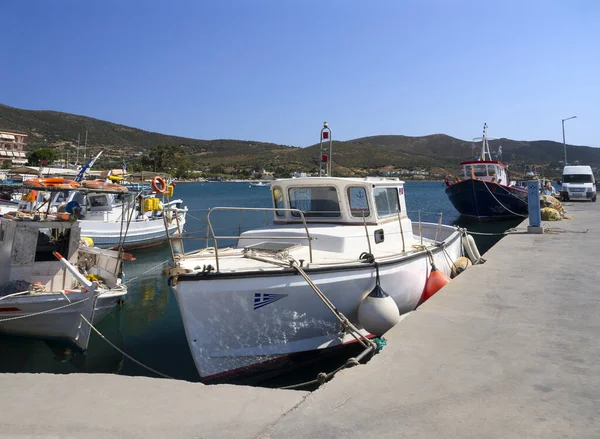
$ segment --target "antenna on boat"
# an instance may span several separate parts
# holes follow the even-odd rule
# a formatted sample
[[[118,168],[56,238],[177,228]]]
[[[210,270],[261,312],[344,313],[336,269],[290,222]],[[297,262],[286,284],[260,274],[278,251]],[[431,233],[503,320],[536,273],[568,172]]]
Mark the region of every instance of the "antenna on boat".
[[[487,135],[487,123],[484,123],[482,141],[482,151],[481,160],[486,161],[492,161],[492,159],[489,147]]]
[[[331,130],[328,126],[328,122],[324,122],[323,127],[320,134],[320,155],[319,176],[331,176],[332,172],[332,164],[331,160],[332,154],[332,143]],[[329,151],[327,152],[327,139],[329,142]],[[324,139],[326,142],[325,144],[323,143]]]

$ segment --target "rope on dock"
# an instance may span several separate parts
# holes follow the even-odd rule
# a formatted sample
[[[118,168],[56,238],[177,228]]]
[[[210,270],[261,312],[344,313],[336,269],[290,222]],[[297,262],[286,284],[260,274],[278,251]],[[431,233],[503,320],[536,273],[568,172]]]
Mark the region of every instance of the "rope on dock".
[[[80,314],[82,318],[90,327],[95,332],[106,342],[112,347],[131,361],[161,377],[169,379],[175,379],[168,375],[162,373],[142,363],[131,356],[119,348],[115,345],[109,340],[91,323],[82,315]]]
[[[319,373],[315,379],[293,385],[282,387],[280,389],[292,390],[317,384],[320,386],[332,379],[340,371],[349,367],[353,367],[359,365],[361,360],[372,350],[369,347],[356,357],[351,357],[341,366],[329,373],[325,373],[323,372]],[[378,347],[376,353],[381,351],[383,347],[387,345],[387,341],[382,337],[381,338],[377,337],[370,341]]]
[[[88,300],[96,296],[91,296],[84,299],[75,302],[71,302],[65,305],[51,309],[33,313],[26,314],[21,316],[9,317],[11,318],[0,319],[0,323],[26,318],[32,317],[49,313],[63,309],[68,307],[73,306]]]

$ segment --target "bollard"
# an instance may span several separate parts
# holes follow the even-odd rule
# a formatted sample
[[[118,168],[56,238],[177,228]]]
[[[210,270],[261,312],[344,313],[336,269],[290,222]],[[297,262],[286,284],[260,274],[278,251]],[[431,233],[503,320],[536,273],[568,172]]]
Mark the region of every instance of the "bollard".
[[[539,180],[527,181],[528,201],[528,210],[529,218],[528,233],[533,233],[540,234],[544,233],[543,228],[541,225],[540,191]]]

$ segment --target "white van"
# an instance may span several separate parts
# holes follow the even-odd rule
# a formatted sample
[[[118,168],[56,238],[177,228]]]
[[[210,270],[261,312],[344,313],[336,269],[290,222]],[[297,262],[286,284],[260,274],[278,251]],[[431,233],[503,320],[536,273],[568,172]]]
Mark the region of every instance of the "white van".
[[[590,166],[565,166],[563,170],[561,191],[560,192],[561,200],[566,201],[574,199],[575,200],[582,200],[589,199],[594,202],[596,201],[596,186],[594,176]]]

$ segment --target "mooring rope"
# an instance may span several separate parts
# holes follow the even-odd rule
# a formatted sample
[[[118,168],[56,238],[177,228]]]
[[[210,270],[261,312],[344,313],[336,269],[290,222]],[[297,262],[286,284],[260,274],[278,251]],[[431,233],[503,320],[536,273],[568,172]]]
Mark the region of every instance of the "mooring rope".
[[[149,269],[138,275],[130,279],[123,283],[126,285],[131,282],[144,276],[162,266],[167,262],[170,260],[168,259],[167,259],[155,265]]]
[[[486,188],[492,197],[506,210],[510,213],[524,218],[528,216],[529,215],[525,215],[514,212],[508,208],[499,200],[498,200],[489,188],[485,181],[481,181]],[[511,192],[505,189],[504,190],[509,193]],[[519,199],[521,198],[515,197]],[[521,200],[521,201],[525,202],[522,200]]]
[[[175,379],[170,376],[160,372],[142,363],[125,352],[119,348],[115,345],[109,340],[91,323],[82,315],[80,314],[82,319],[89,325],[91,329],[99,335],[103,340],[120,353],[133,362],[146,369],[152,372],[161,377],[169,379]]]
[[[88,300],[96,296],[91,296],[84,299],[75,302],[71,302],[65,305],[48,310],[41,311],[39,312],[26,314],[21,316],[17,316],[3,319],[0,319],[0,323],[26,318],[32,317],[49,313],[63,309],[68,307],[73,306]]]

